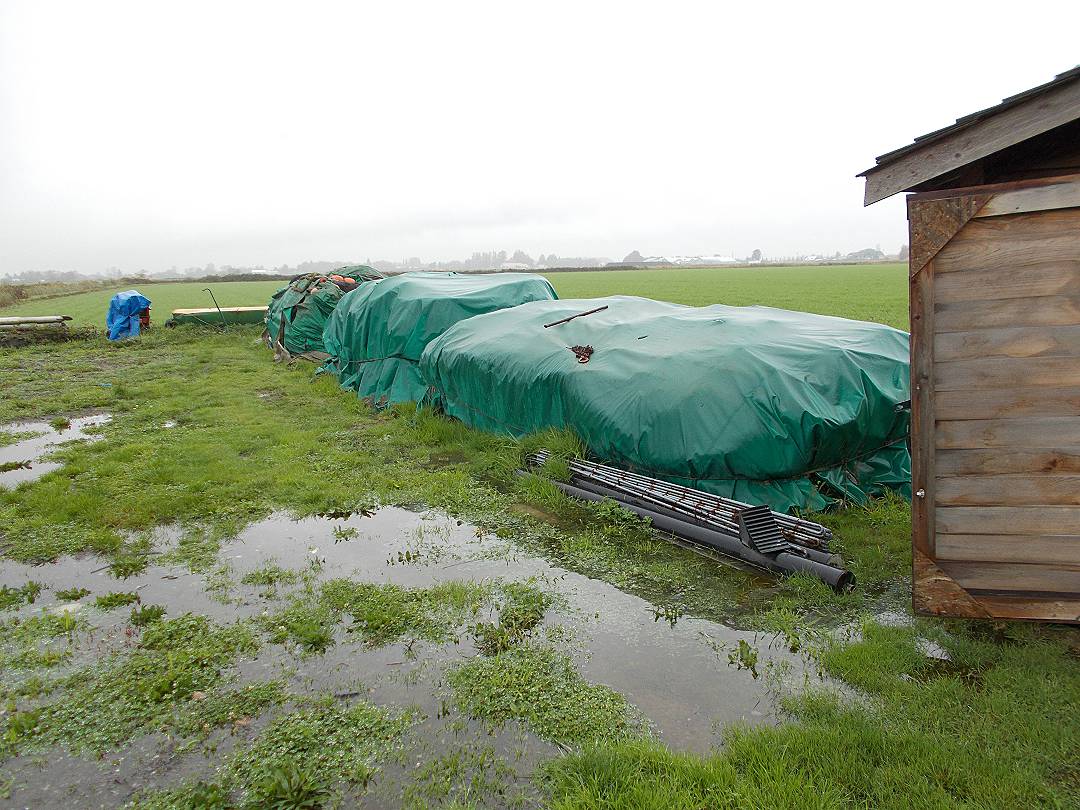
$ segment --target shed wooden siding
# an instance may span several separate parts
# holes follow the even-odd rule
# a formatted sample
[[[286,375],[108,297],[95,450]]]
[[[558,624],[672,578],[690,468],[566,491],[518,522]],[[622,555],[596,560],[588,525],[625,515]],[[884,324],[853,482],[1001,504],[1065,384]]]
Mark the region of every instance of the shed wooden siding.
[[[979,187],[963,192],[937,192],[910,196],[913,431],[913,532],[915,567],[914,600],[918,612],[949,615],[1016,617],[1080,622],[1080,175],[1049,180]]]

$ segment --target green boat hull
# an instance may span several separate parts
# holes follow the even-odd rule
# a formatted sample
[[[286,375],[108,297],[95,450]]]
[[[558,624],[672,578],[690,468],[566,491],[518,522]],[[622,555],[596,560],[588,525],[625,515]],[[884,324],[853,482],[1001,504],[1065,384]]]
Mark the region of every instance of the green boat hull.
[[[234,307],[228,308],[182,309],[174,310],[170,319],[166,322],[166,326],[187,325],[255,324],[261,324],[266,320],[267,306],[252,306],[250,307]]]

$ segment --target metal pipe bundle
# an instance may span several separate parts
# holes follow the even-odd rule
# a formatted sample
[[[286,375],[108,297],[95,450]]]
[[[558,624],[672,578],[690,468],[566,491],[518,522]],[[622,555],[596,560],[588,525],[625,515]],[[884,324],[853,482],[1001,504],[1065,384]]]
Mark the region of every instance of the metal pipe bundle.
[[[738,537],[737,513],[753,505],[593,462],[574,459],[568,462],[572,483],[578,486],[585,484],[605,486],[616,492],[645,501],[652,508],[658,508],[676,513],[683,518],[723,533],[733,533]],[[792,543],[812,549],[827,551],[832,535],[830,530],[821,524],[773,511],[772,516],[780,526],[782,535]],[[542,466],[550,456],[549,451],[543,450],[530,456],[526,462],[536,466]]]
[[[775,553],[763,553],[746,542],[745,532],[740,531],[739,512],[754,509],[751,505],[589,462],[574,460],[569,462],[572,483],[552,482],[567,495],[589,501],[614,500],[630,511],[651,521],[655,528],[702,545],[749,564],[777,573],[806,572],[820,579],[835,590],[842,591],[854,588],[855,578],[838,557],[827,552],[827,542],[832,536],[828,528],[812,522],[773,512],[772,516],[781,527],[787,547]],[[547,451],[542,451],[526,459],[530,465],[542,465],[550,455]]]

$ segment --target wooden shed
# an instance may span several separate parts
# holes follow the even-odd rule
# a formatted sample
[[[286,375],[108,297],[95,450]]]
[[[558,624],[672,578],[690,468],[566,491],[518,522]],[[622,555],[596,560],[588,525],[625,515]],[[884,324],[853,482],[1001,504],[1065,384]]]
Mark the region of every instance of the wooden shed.
[[[910,238],[910,301],[913,480],[913,599],[916,612],[946,616],[991,617],[1080,622],[1080,67],[879,158],[866,173],[865,205],[906,191]]]

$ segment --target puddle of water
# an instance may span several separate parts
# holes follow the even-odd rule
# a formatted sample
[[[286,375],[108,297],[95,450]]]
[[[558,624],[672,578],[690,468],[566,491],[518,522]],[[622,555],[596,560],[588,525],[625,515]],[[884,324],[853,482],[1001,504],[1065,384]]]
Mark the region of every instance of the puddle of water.
[[[438,452],[430,454],[427,462],[424,466],[429,469],[440,469],[446,467],[464,463],[468,461],[468,456],[462,451],[450,451],[446,452]]]
[[[285,569],[307,569],[317,560],[319,581],[338,577],[417,588],[451,580],[520,580],[535,576],[563,596],[565,603],[547,612],[545,627],[570,627],[575,658],[586,679],[613,687],[647,716],[659,738],[675,749],[705,752],[718,745],[717,728],[736,721],[754,724],[776,722],[772,695],[763,681],[768,664],[790,667],[793,677],[802,678],[805,661],[745,632],[714,622],[665,611],[610,584],[557,567],[498,538],[479,534],[475,527],[436,513],[385,507],[373,513],[294,520],[279,514],[251,525],[221,551],[220,559],[232,569],[232,599],[226,603],[209,598],[204,577],[154,560],[144,573],[124,580],[115,580],[97,557],[65,558],[44,567],[4,562],[0,569],[0,584],[19,586],[31,578],[47,586],[35,604],[19,609],[20,615],[65,608],[54,592],[75,586],[91,589],[78,608],[97,629],[80,635],[72,667],[135,643],[128,625],[129,606],[104,613],[94,607],[94,598],[112,591],[137,591],[143,604],[164,604],[172,618],[188,610],[224,623],[278,609],[291,588],[241,585],[240,578],[272,561]],[[419,708],[423,718],[410,733],[404,760],[385,764],[364,805],[400,807],[402,790],[414,779],[419,765],[454,748],[473,750],[486,745],[507,761],[526,787],[536,762],[560,752],[512,723],[495,733],[447,708],[450,695],[444,681],[446,665],[478,654],[466,633],[458,644],[396,643],[370,649],[341,625],[335,629],[335,644],[322,655],[300,659],[279,645],[266,644],[254,659],[239,664],[239,682],[285,677],[293,693],[329,692],[382,705]],[[253,737],[266,722],[264,717],[248,728],[218,732],[212,739],[225,746],[209,758],[198,752],[174,758],[159,737],[143,737],[99,765],[63,757],[21,755],[0,767],[15,779],[14,798],[19,806],[62,806],[75,794],[115,805],[141,789],[166,787],[192,777],[208,779],[235,737]],[[742,641],[759,649],[759,677],[729,665],[725,651]],[[178,529],[159,529],[154,546],[160,549],[176,542]]]
[[[548,511],[527,503],[514,503],[509,507],[514,512],[532,517],[560,528],[565,528],[569,522],[565,517],[553,512]]]
[[[4,447],[0,447],[0,469],[13,465],[22,465],[0,472],[0,488],[12,488],[24,482],[36,480],[49,472],[60,468],[60,463],[40,460],[59,445],[76,440],[97,441],[102,437],[85,431],[91,428],[108,423],[113,417],[109,414],[97,414],[70,419],[70,427],[59,430],[45,422],[23,422],[4,425],[1,429],[6,432],[17,433],[31,432],[37,435]]]
[[[716,744],[715,725],[739,721],[755,723],[775,721],[772,702],[761,677],[728,667],[726,656],[719,660],[714,644],[735,645],[741,640],[761,649],[760,672],[767,662],[785,663],[802,673],[803,658],[771,649],[752,632],[738,631],[719,623],[690,617],[668,619],[648,601],[626,593],[608,583],[552,566],[544,559],[519,553],[498,538],[478,536],[474,526],[431,513],[419,515],[402,509],[383,508],[371,516],[329,520],[315,518],[295,521],[279,515],[252,525],[221,553],[235,567],[237,579],[272,559],[285,568],[304,568],[314,559],[324,560],[322,578],[347,576],[364,581],[423,587],[451,580],[517,580],[535,577],[551,583],[566,599],[568,607],[549,611],[546,624],[570,624],[586,654],[579,660],[586,678],[614,687],[647,714],[664,740],[676,748],[704,751]],[[354,669],[352,674],[366,681],[375,673],[360,666],[360,660],[352,649],[346,659]],[[457,658],[466,645],[458,645],[451,656]],[[334,542],[337,535],[351,535],[351,539]],[[441,647],[427,653],[439,657]]]

